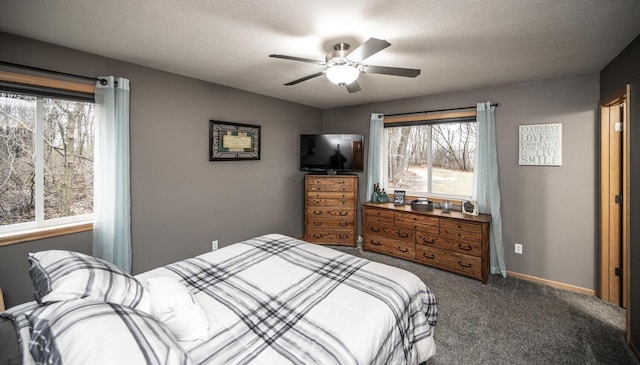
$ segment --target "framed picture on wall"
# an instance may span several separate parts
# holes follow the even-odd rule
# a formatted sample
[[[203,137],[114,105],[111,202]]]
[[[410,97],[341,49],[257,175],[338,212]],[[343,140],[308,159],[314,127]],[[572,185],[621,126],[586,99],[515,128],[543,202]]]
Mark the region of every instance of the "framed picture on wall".
[[[524,125],[519,125],[519,149],[518,162],[520,166],[562,166],[562,123],[556,123],[554,124],[546,124]]]
[[[260,160],[260,145],[261,141],[260,137],[261,129],[259,125],[242,124],[210,120],[209,123],[209,161],[234,160]]]

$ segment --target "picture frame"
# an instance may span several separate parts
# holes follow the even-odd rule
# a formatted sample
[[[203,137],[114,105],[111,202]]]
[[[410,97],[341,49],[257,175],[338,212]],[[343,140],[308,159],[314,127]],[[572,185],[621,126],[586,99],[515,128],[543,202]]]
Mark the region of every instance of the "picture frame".
[[[479,213],[478,209],[478,204],[476,200],[463,200],[461,204],[461,209],[462,213],[469,215],[477,216]]]
[[[405,199],[405,190],[394,190],[394,206],[403,206],[406,204]]]
[[[541,124],[519,125],[519,142],[518,165],[523,166],[562,166],[562,123],[553,123],[549,124]]]
[[[261,125],[256,125],[210,120],[209,120],[209,161],[224,161],[247,160],[260,160],[261,138]]]

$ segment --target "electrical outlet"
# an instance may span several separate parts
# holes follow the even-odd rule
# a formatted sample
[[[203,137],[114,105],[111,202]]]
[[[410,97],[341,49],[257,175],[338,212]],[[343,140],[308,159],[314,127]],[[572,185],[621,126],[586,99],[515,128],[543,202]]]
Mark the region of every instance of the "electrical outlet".
[[[212,243],[212,251],[214,251],[218,249],[218,240],[213,240]]]
[[[518,243],[515,243],[515,253],[518,254],[523,254],[523,245]]]

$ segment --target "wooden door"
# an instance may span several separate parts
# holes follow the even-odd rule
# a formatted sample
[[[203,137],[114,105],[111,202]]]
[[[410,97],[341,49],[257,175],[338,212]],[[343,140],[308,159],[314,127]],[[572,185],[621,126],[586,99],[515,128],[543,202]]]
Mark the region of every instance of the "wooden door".
[[[600,103],[600,251],[600,280],[599,295],[601,299],[611,302],[626,308],[628,301],[628,234],[629,230],[628,189],[629,143],[628,132],[628,87],[612,97],[606,99]]]

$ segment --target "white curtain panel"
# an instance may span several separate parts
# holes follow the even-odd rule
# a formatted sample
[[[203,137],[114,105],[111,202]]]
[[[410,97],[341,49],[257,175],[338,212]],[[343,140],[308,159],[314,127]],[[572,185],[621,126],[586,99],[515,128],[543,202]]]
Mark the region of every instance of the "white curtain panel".
[[[475,167],[473,197],[478,203],[480,213],[491,214],[490,245],[490,273],[499,274],[506,278],[506,267],[504,256],[501,212],[500,207],[501,203],[498,179],[498,167],[496,143],[495,114],[495,107],[489,102],[477,104],[477,120],[478,128],[475,161]]]
[[[379,113],[372,113],[370,123],[369,144],[368,149],[366,191],[365,201],[370,200],[373,192],[373,185],[376,183],[383,183],[382,165],[383,161],[382,155],[385,149],[383,144],[384,142],[384,136],[383,132],[384,128],[384,115]]]
[[[128,79],[110,76],[106,77],[101,76],[96,83],[95,91],[97,124],[94,169],[94,211],[93,254],[120,267],[127,272],[131,273],[131,259],[130,198],[130,182],[129,103],[130,95]],[[106,85],[102,84],[100,80],[106,80]]]

